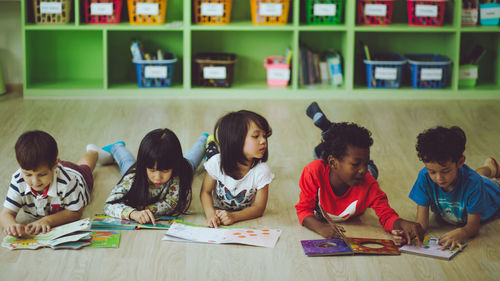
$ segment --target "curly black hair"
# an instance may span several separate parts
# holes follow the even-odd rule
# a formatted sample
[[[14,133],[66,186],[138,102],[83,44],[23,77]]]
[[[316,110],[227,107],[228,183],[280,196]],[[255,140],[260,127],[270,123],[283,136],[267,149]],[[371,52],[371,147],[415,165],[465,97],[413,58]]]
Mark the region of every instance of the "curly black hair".
[[[331,155],[337,159],[342,159],[346,153],[348,145],[361,148],[370,148],[373,143],[373,139],[371,137],[371,132],[365,128],[361,127],[354,123],[342,122],[340,123],[332,123],[330,127],[323,136],[323,140],[321,144],[325,153],[322,154],[323,160],[327,161],[328,156]]]
[[[464,131],[455,125],[449,128],[438,126],[437,127],[429,129],[418,135],[417,139],[416,150],[417,150],[419,159],[425,163],[436,162],[442,165],[448,161],[458,162],[463,155],[465,150],[466,138]]]

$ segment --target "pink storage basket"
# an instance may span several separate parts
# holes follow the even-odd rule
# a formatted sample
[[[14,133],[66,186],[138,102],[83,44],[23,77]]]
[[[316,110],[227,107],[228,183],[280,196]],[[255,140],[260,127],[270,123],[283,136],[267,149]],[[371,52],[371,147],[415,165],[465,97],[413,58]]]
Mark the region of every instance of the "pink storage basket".
[[[409,25],[414,26],[441,26],[443,23],[445,14],[446,2],[449,0],[407,0],[408,14],[408,19]]]
[[[286,64],[286,59],[282,56],[270,56],[265,59],[264,64],[267,70],[267,81],[269,86],[278,87],[285,87],[288,85],[290,78],[290,64]]]

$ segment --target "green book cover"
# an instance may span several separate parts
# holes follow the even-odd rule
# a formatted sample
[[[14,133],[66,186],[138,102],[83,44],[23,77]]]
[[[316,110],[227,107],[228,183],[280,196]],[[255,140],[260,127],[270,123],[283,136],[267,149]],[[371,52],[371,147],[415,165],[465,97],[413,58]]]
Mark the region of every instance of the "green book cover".
[[[120,243],[120,241],[121,233],[117,231],[92,231],[91,245],[87,246],[90,248],[118,248]]]

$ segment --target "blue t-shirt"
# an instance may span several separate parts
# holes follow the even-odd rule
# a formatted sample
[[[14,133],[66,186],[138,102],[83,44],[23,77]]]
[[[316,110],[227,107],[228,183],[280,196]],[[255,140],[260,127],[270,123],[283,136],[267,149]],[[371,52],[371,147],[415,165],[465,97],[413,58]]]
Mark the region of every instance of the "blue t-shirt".
[[[428,174],[427,168],[423,168],[419,173],[418,177],[410,193],[409,197],[417,204],[423,206],[429,206],[433,212],[442,217],[446,221],[455,224],[465,224],[467,221],[467,214],[474,214],[481,213],[480,217],[481,221],[500,217],[500,186],[497,182],[482,176],[464,164],[463,167],[458,169],[457,181],[455,187],[449,192],[442,191],[442,188],[432,181]]]

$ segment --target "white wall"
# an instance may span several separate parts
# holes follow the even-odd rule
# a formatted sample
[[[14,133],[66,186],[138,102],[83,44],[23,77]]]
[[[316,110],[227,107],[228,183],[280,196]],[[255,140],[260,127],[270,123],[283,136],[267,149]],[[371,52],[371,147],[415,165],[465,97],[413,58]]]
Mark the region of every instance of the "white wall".
[[[0,63],[2,67],[4,83],[9,84],[18,84],[22,83],[22,59],[23,61],[22,46],[21,19],[21,2],[18,0],[0,0]]]

